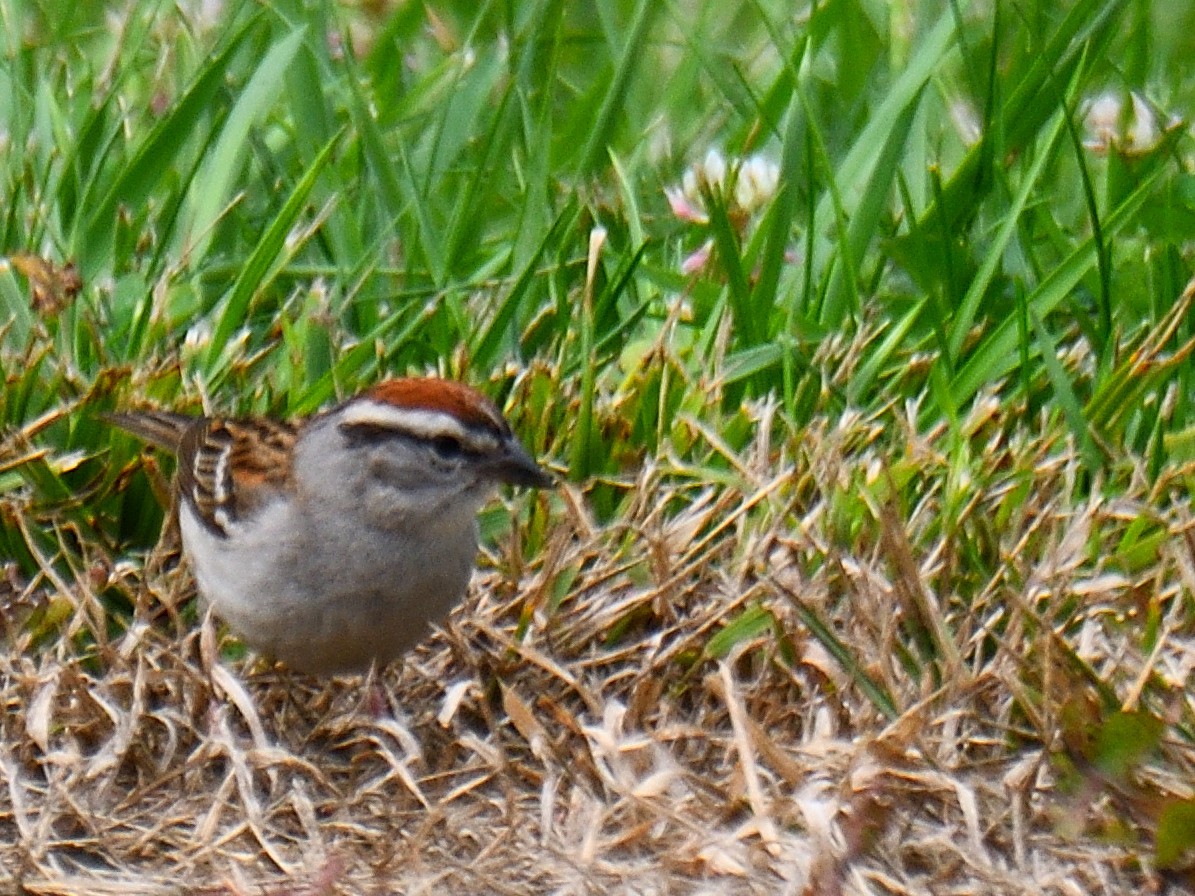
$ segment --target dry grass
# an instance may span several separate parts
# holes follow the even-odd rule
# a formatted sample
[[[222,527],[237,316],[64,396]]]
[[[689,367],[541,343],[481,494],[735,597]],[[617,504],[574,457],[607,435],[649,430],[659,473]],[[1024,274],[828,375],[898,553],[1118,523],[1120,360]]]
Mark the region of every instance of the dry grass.
[[[218,662],[212,626],[190,627],[169,611],[187,597],[187,576],[95,560],[64,581],[8,582],[9,650],[0,660],[4,706],[0,765],[0,873],[8,888],[35,894],[639,893],[1116,894],[1157,890],[1162,884],[1148,868],[1149,817],[1134,812],[1133,788],[1093,778],[1063,794],[1055,754],[1067,753],[1065,709],[1092,689],[1067,659],[1072,650],[1128,708],[1144,700],[1172,724],[1189,726],[1194,712],[1184,685],[1195,665],[1191,594],[1195,584],[1187,510],[1161,510],[1168,487],[1138,474],[1116,499],[1082,497],[1078,460],[1061,444],[1004,438],[983,401],[967,431],[989,432],[984,481],[958,482],[943,432],[883,439],[880,423],[848,416],[809,431],[786,459],[764,442],[740,465],[738,486],[693,486],[650,469],[628,486],[628,512],[614,525],[595,524],[577,490],[558,498],[544,551],[525,567],[511,544],[489,558],[467,604],[446,629],[370,686],[357,679],[314,682],[248,662]],[[1172,735],[1132,778],[1153,793],[1190,797],[1195,764],[1185,742]],[[1156,519],[1168,532],[1152,561],[1125,575],[1110,547],[1139,519]],[[117,586],[138,597],[133,625],[108,637],[96,589]],[[912,507],[883,500],[885,477],[918,476]],[[1146,651],[1140,622],[1148,607],[1158,610],[1159,634]],[[57,606],[60,620],[45,643],[40,614]],[[875,693],[887,693],[898,712],[889,719]]]

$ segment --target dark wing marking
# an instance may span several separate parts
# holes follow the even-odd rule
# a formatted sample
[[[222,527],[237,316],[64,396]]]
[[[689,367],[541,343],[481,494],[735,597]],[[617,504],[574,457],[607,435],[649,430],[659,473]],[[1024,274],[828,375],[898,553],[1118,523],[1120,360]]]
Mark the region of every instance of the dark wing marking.
[[[188,429],[179,450],[179,487],[182,499],[190,505],[204,525],[215,534],[225,536],[230,523],[249,517],[287,488],[291,475],[291,452],[295,438],[295,428],[289,424],[265,419],[228,420],[212,418]]]

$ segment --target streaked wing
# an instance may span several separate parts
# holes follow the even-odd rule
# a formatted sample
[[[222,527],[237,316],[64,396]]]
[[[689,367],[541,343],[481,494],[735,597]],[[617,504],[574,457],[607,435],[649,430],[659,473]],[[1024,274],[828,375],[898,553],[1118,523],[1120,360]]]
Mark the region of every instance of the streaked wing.
[[[186,432],[179,449],[179,488],[182,498],[193,508],[204,525],[216,534],[224,536],[230,524],[248,517],[286,489],[291,475],[291,451],[295,438],[295,428],[289,424],[266,419],[229,420],[210,418],[197,420]]]

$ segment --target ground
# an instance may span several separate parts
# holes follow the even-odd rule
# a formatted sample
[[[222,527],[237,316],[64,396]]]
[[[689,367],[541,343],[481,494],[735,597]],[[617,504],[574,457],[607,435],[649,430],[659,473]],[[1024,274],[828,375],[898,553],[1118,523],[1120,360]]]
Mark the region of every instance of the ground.
[[[218,647],[218,626],[190,621],[190,576],[167,563],[101,562],[57,586],[20,583],[25,604],[68,599],[57,636],[35,645],[26,622],[21,649],[0,657],[5,706],[0,761],[0,871],[14,890],[39,894],[633,893],[638,894],[1118,894],[1163,891],[1140,839],[1151,824],[1141,794],[1189,795],[1190,756],[1180,751],[1116,777],[1073,773],[1083,761],[1082,730],[1066,714],[1093,701],[1068,656],[1080,658],[1129,705],[1148,678],[1161,678],[1180,713],[1195,646],[1183,633],[1192,569],[1186,514],[1173,512],[1152,563],[1130,579],[1098,546],[1145,512],[1148,484],[1113,500],[1082,497],[1075,484],[1080,463],[1063,442],[993,445],[993,459],[1008,461],[1009,478],[974,484],[947,532],[935,434],[909,436],[905,448],[927,477],[922,503],[913,508],[875,507],[872,527],[843,526],[833,496],[892,476],[902,458],[879,455],[876,425],[850,416],[810,430],[791,456],[761,443],[734,483],[688,490],[653,468],[625,480],[628,512],[614,524],[596,523],[583,489],[569,484],[543,502],[551,517],[543,552],[524,559],[513,535],[486,551],[466,604],[408,659],[373,678],[307,679]],[[948,584],[974,581],[983,558],[952,556],[960,530],[987,521],[993,567],[970,598]],[[1123,624],[1126,608],[1153,601],[1164,609],[1160,635],[1147,655]],[[136,596],[130,624],[98,626],[100,585]],[[1000,514],[1015,481],[1034,495],[1008,520]]]

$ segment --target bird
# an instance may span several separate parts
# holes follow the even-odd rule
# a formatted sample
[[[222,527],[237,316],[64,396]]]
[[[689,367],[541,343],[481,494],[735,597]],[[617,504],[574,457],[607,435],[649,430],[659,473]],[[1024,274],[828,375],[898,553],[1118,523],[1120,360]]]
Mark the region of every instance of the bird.
[[[465,594],[478,554],[477,513],[501,484],[547,490],[556,479],[531,456],[493,402],[462,382],[432,377],[387,378],[355,396],[308,418],[288,422],[266,417],[191,416],[163,410],[130,410],[104,415],[109,423],[177,456],[173,500],[184,556],[188,559],[201,600],[248,646],[300,673],[329,674],[363,671],[398,659],[444,619]]]

